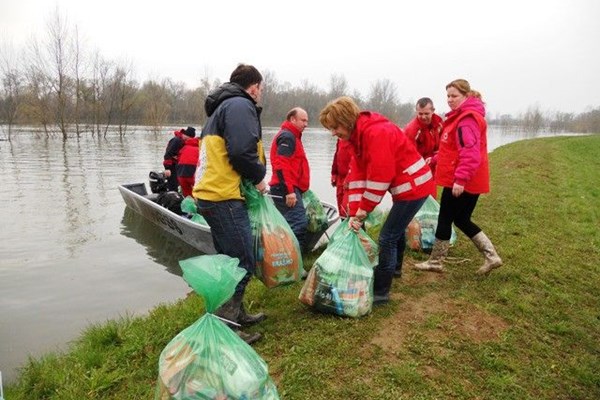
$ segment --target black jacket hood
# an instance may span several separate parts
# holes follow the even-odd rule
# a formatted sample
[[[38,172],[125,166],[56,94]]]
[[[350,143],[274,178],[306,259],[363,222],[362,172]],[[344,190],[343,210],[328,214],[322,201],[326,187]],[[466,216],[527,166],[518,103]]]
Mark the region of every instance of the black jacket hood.
[[[228,82],[223,84],[209,94],[206,99],[204,107],[207,115],[209,118],[212,115],[220,104],[227,99],[234,97],[244,97],[252,101],[256,106],[256,101],[237,83]]]

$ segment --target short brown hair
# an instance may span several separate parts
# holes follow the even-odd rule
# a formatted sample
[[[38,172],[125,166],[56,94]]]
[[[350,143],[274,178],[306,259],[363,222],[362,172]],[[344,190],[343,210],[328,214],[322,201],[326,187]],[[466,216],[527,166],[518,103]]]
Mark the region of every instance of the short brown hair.
[[[353,99],[347,96],[343,96],[329,102],[321,111],[319,118],[320,122],[325,128],[330,130],[341,126],[351,131],[353,130],[357,119],[360,113],[360,109]]]
[[[230,78],[230,82],[239,84],[243,89],[247,89],[254,84],[258,84],[262,83],[263,79],[262,75],[260,73],[254,66],[240,63],[236,68],[231,74]]]

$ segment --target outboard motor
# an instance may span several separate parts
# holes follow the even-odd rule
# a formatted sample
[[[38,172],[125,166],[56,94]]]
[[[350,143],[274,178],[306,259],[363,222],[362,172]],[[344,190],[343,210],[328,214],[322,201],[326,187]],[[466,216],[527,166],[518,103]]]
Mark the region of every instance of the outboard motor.
[[[163,172],[150,171],[149,176],[150,188],[152,193],[162,193],[167,192],[167,179]]]

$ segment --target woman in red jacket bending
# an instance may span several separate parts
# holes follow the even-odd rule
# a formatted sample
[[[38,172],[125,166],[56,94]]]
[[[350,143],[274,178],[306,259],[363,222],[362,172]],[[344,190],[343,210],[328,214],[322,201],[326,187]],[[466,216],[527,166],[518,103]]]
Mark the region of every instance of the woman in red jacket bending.
[[[392,195],[393,205],[381,230],[379,238],[379,263],[374,272],[374,295],[373,304],[389,302],[389,293],[397,261],[398,241],[405,242],[405,229],[432,190],[434,185],[432,173],[425,161],[399,127],[378,113],[360,110],[356,103],[349,97],[344,96],[331,101],[320,113],[320,123],[339,139],[349,141],[353,155],[348,179],[350,227],[358,231],[367,215],[381,202],[387,191]]]
[[[502,261],[489,238],[485,234],[471,219],[472,215],[480,194],[489,193],[489,169],[487,147],[487,124],[485,120],[485,108],[479,92],[471,90],[469,82],[463,79],[457,79],[446,85],[447,101],[451,111],[446,115],[439,147],[436,175],[436,183],[443,187],[435,241],[429,260],[416,265],[415,269],[439,272],[443,271],[443,261],[448,252],[452,223],[469,237],[484,257],[484,264],[478,269],[477,274],[487,274],[502,265]]]

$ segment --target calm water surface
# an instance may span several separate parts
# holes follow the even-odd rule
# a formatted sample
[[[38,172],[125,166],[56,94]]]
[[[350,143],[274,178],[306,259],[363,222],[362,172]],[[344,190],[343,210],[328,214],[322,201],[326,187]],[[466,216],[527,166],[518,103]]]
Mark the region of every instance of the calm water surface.
[[[49,351],[62,350],[88,326],[121,316],[142,314],[160,303],[172,302],[185,296],[190,290],[181,277],[178,261],[199,254],[196,250],[179,241],[126,208],[117,188],[122,183],[147,182],[149,170],[161,170],[164,149],[171,133],[153,134],[143,128],[139,128],[121,140],[115,135],[102,139],[88,137],[64,141],[58,136],[47,140],[25,129],[13,134],[12,142],[0,141],[0,170],[2,174],[0,220],[0,369],[6,382],[15,378],[19,366],[23,365],[29,355],[37,356]],[[306,129],[303,139],[311,168],[311,187],[321,199],[335,204],[334,189],[329,186],[330,167],[335,147],[335,138],[322,129]],[[524,137],[520,135],[496,132],[492,129],[489,136],[489,150]],[[275,129],[264,129],[267,156]],[[388,196],[383,205],[391,204]]]

